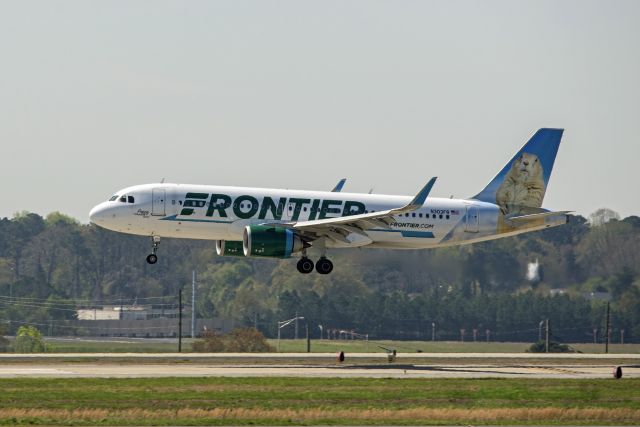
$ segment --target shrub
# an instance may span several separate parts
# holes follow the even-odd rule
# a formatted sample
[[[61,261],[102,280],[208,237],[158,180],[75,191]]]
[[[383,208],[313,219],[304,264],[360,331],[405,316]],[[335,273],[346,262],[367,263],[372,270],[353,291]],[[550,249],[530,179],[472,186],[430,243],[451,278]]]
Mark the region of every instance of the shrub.
[[[233,330],[230,334],[220,335],[213,332],[206,332],[201,340],[195,341],[192,345],[192,351],[197,352],[271,352],[275,351],[274,347],[268,344],[264,335],[254,328],[242,328]]]
[[[222,336],[213,331],[204,332],[201,340],[194,341],[192,345],[192,351],[197,352],[224,352],[224,342]]]
[[[34,326],[23,326],[18,329],[13,346],[15,352],[22,353],[32,353],[45,352],[46,350],[45,344],[41,334]]]
[[[549,344],[549,353],[574,353],[577,351],[568,345],[550,341]],[[545,341],[538,341],[530,346],[527,352],[532,353],[545,353]]]
[[[236,329],[229,334],[226,338],[226,351],[231,352],[271,352],[276,351],[274,347],[268,344],[263,334],[254,328],[242,328],[240,329]]]
[[[9,349],[10,344],[8,339],[4,336],[6,333],[6,327],[1,325],[0,326],[0,352],[7,352]]]

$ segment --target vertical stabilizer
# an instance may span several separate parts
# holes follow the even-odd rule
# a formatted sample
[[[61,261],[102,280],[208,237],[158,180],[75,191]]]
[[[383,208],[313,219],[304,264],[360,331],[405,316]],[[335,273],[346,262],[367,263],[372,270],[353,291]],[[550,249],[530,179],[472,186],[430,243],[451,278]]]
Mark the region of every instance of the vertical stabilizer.
[[[543,128],[538,130],[531,138],[515,155],[483,190],[471,198],[499,205],[504,215],[522,214],[541,207],[559,146],[564,130]]]

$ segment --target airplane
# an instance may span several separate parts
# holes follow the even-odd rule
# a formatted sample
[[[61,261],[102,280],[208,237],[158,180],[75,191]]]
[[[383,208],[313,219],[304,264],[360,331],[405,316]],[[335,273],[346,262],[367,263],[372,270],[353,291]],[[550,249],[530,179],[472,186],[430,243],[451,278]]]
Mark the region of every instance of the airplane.
[[[222,256],[281,258],[299,256],[297,270],[305,275],[315,270],[320,274],[330,274],[334,265],[327,257],[327,248],[344,248],[424,249],[476,243],[562,225],[568,223],[570,211],[550,211],[541,207],[564,129],[543,128],[538,130],[501,170],[487,186],[474,196],[464,199],[428,197],[437,177],[432,177],[414,197],[341,192],[345,179],[341,180],[332,191],[311,191],[165,183],[138,185],[122,189],[106,201],[94,207],[89,214],[91,223],[113,231],[150,237],[152,250],[145,260],[150,264],[156,264],[160,238],[216,239],[216,253]],[[307,256],[310,248],[319,251],[319,258],[315,263]]]

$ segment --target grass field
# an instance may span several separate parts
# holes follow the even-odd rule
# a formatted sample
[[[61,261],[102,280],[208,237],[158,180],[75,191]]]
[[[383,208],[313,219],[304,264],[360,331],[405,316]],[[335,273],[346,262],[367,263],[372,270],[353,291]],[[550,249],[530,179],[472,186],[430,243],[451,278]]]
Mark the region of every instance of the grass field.
[[[452,353],[522,353],[531,345],[527,343],[482,342],[410,341],[356,341],[342,340],[338,341],[324,340],[311,340],[311,352],[336,352],[343,351],[352,353],[373,352],[386,352],[381,347],[395,349],[399,352]],[[159,353],[177,351],[177,343],[173,341],[143,340],[145,339],[131,340],[126,339],[103,341],[93,338],[84,340],[70,339],[47,339],[50,351],[56,353],[112,352]],[[280,341],[280,352],[306,352],[306,341],[286,339]],[[612,344],[609,349],[610,353],[640,353],[640,344]],[[604,353],[604,344],[571,344],[575,349],[587,353]],[[183,339],[183,352],[190,352],[192,339]],[[269,339],[269,343],[277,349],[277,340]]]
[[[626,424],[631,425],[640,423],[640,379],[604,380],[434,379],[335,379],[307,378],[173,378],[151,379],[33,379],[0,379],[0,424],[81,425],[329,425],[349,424],[353,425],[514,424]]]
[[[126,339],[120,340],[108,340],[100,341],[98,337],[84,340],[68,339],[63,340],[46,338],[47,346],[49,352],[58,353],[94,353],[98,352],[117,353],[165,353],[177,351],[177,343],[168,341],[164,342],[153,340],[142,340],[144,339],[126,341]],[[183,351],[191,351],[191,339],[185,339],[183,342]]]

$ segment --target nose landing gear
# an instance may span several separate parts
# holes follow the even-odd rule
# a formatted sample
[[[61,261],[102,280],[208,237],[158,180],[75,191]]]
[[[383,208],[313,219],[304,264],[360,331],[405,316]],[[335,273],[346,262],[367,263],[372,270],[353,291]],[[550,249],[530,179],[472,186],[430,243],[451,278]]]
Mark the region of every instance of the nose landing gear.
[[[147,256],[146,260],[148,264],[153,264],[157,263],[158,258],[156,254],[157,252],[160,241],[160,236],[158,236],[154,235],[153,237],[152,235],[152,253]]]

